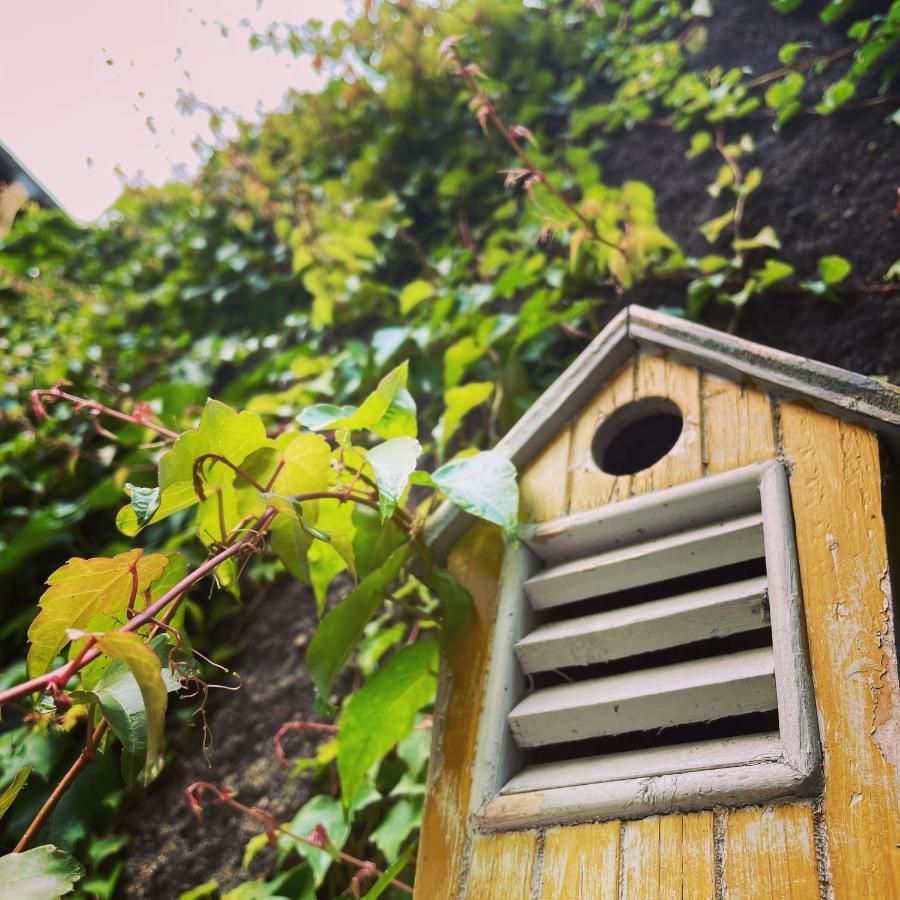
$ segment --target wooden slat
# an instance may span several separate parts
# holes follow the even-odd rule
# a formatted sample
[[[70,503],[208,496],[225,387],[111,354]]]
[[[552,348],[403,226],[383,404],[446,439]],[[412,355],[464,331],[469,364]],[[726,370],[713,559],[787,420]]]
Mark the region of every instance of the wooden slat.
[[[766,578],[762,577],[609,611],[582,616],[541,626],[516,643],[515,651],[520,664],[527,673],[598,663],[708,639],[727,636],[767,626],[768,620],[766,605]]]
[[[570,425],[557,435],[528,466],[519,481],[520,497],[520,521],[524,523],[541,522],[567,513],[568,505],[567,475],[568,471],[572,429]],[[554,485],[554,490],[548,490],[548,485]]]
[[[627,498],[630,494],[631,476],[615,476],[602,472],[593,460],[592,445],[597,430],[604,420],[617,409],[636,398],[634,392],[636,367],[634,363],[629,363],[621,368],[583,408],[578,415],[573,432],[571,462],[571,495],[569,499],[569,511],[575,512],[603,505]]]
[[[618,900],[619,839],[621,826],[617,820],[603,823],[550,829],[545,834],[540,899],[545,900]]]
[[[545,569],[525,582],[525,591],[534,609],[545,609],[642,585],[649,584],[717,567],[762,557],[764,552],[761,514],[754,514],[615,550]]]
[[[603,678],[592,679],[538,690],[529,695],[511,711],[508,721],[519,746],[536,746],[614,734],[620,734],[773,709],[777,706],[774,677],[774,662],[771,648],[762,648]]]
[[[622,828],[620,858],[620,874],[621,896],[624,900],[658,898],[660,887],[660,843],[659,838],[660,816],[653,816],[639,820],[624,822]]]
[[[738,517],[760,510],[760,481],[768,467],[777,463],[771,463],[745,467],[646,495],[556,518],[542,523],[522,526],[520,536],[539,559],[548,564],[563,562],[672,533]]]
[[[696,369],[655,355],[641,355],[637,364],[635,398],[655,396],[665,397],[675,402],[682,412],[683,426],[679,439],[670,451],[654,465],[632,476],[631,493],[636,495],[680,484],[698,478],[703,474],[702,457],[700,391],[700,372]]]
[[[473,839],[465,897],[474,900],[522,900],[531,896],[537,841],[537,831],[522,831],[491,834],[476,834]],[[442,891],[430,896],[435,898],[454,896],[448,891]]]
[[[783,752],[778,732],[726,738],[675,746],[667,746],[528,766],[508,781],[501,793],[505,794],[547,790],[551,788],[705,770],[711,766],[718,768],[749,763],[770,762],[781,758]]]
[[[705,372],[702,379],[702,391],[705,463],[706,471],[711,474],[727,471],[752,463],[761,462],[775,457],[775,444],[772,411],[769,397],[753,389]]]
[[[683,900],[713,900],[715,895],[714,829],[712,812],[702,812],[691,814],[672,814],[659,819],[659,895],[660,900],[679,897]]]
[[[490,634],[493,624],[504,541],[498,528],[479,522],[466,533],[450,554],[449,569],[471,592],[475,610],[446,649],[442,688],[444,695],[439,701],[438,714],[446,707],[441,716],[442,728],[436,732],[429,769],[428,797],[425,807],[419,847],[415,896],[424,900],[445,896],[455,896],[463,870],[463,853],[467,837],[467,816],[471,786],[471,767],[474,754]]]
[[[832,886],[835,897],[866,898],[897,896],[900,873],[900,744],[896,733],[900,697],[895,656],[891,652],[895,636],[889,583],[885,528],[882,516],[878,443],[875,434],[860,426],[844,423],[799,405],[782,403],[781,419],[785,451],[794,465],[791,488],[811,661],[825,762],[824,814]]]
[[[727,814],[723,866],[723,873],[727,896],[733,900],[818,900],[820,892],[816,868],[816,855],[812,811],[807,803],[760,808],[753,807],[731,811]],[[838,893],[837,897],[891,897],[891,893],[846,895]]]

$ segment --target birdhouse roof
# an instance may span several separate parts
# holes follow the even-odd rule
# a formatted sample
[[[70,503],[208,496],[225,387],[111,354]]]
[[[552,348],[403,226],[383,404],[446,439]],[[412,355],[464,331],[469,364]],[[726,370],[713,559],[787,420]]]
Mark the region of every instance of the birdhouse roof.
[[[634,304],[621,311],[530,408],[494,449],[522,469],[625,362],[642,352],[654,353],[748,385],[771,395],[804,402],[825,414],[872,428],[884,437],[894,457],[900,460],[900,388],[885,382],[778,350]],[[470,516],[459,508],[445,503],[432,518],[426,534],[436,556],[443,557],[472,520]]]

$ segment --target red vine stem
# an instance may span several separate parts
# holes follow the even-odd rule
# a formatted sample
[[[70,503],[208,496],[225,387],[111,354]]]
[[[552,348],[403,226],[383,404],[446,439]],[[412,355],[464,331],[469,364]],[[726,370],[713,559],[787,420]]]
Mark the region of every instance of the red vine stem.
[[[250,533],[203,563],[185,577],[156,601],[136,615],[117,631],[124,632],[134,631],[153,620],[161,610],[222,563],[238,553],[255,539],[255,533]],[[69,663],[50,672],[0,692],[0,706],[38,690],[44,690],[51,682],[61,689],[75,673],[100,655],[100,651],[95,648],[82,655],[77,670]],[[264,529],[276,515],[276,510],[271,509],[264,513],[256,530]]]
[[[209,782],[195,782],[186,789],[185,793],[192,811],[201,827],[203,826],[202,809],[202,801],[206,795],[211,795],[213,802],[228,806],[260,822],[265,828],[270,841],[274,841],[273,835],[279,833],[310,847],[324,851],[334,858],[340,859],[354,866],[361,872],[371,873],[375,877],[382,877],[385,873],[369,861],[360,859],[334,847],[323,826],[318,824],[309,837],[301,836],[284,827],[269,813],[258,807],[250,807],[235,800],[229,789],[223,789]],[[413,889],[405,883],[393,878],[391,884],[409,894],[413,894]]]
[[[83,749],[73,764],[54,789],[26,830],[22,837],[16,845],[13,852],[18,853],[24,851],[46,821],[62,797],[69,788],[83,768],[93,759],[93,750],[106,729],[107,723],[106,719],[101,719],[88,742],[87,746]]]
[[[149,419],[150,409],[146,403],[137,403],[134,413],[128,414],[107,406],[99,402],[67,393],[61,389],[62,381],[50,388],[31,391],[32,407],[37,418],[47,418],[48,414],[44,401],[54,402],[61,399],[70,402],[76,411],[89,410],[93,416],[102,415],[149,428],[164,437],[173,440],[179,438],[179,433],[171,430]]]

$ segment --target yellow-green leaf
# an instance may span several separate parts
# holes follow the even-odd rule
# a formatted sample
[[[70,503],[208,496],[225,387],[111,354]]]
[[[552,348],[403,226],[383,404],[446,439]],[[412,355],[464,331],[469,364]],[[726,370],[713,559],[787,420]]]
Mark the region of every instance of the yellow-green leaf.
[[[28,765],[22,768],[17,772],[9,786],[0,795],[0,818],[2,818],[14,801],[24,786],[32,770],[32,766]]]
[[[29,628],[28,672],[32,678],[48,671],[55,657],[68,642],[67,629],[86,629],[95,615],[103,614],[124,613],[133,595],[140,596],[166,569],[169,559],[167,554],[144,555],[142,549],[135,549],[110,558],[102,557],[90,559],[72,558],[47,579],[48,588],[39,601],[41,609]]]

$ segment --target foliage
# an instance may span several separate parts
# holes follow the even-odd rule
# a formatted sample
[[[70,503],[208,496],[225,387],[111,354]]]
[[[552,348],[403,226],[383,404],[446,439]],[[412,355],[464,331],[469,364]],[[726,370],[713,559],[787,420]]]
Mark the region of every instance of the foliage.
[[[168,693],[187,683],[202,691],[210,668],[192,656],[197,647],[226,660],[216,627],[236,612],[241,587],[285,572],[312,583],[321,620],[306,655],[323,711],[340,709],[336,735],[299,767],[314,771],[336,766],[343,780],[342,799],[322,794],[283,827],[304,832],[328,818],[331,843],[350,841],[393,870],[421,816],[424,731],[411,731],[431,701],[435,641],[451,641],[471,608],[465,588],[427,557],[421,527],[439,494],[514,534],[518,506],[512,466],[488,449],[584,345],[605,302],[641,285],[675,284],[686,296],[683,314],[699,318],[715,303],[739,313],[761,294],[801,292],[834,300],[872,286],[855,281],[852,261],[827,253],[810,272],[793,261],[779,221],[749,231],[745,213],[765,179],[750,127],[762,118],[780,135],[812,116],[836,116],[863,105],[888,109],[895,72],[888,63],[900,37],[900,2],[860,19],[849,1],[818,4],[839,46],[831,50],[800,39],[781,47],[772,72],[703,63],[703,52],[720,3],[630,0],[591,4],[469,0],[423,5],[381,1],[351,22],[330,27],[275,23],[254,45],[312,57],[331,77],[320,94],[292,96],[289,108],[217,147],[194,182],[125,192],[105,227],[78,228],[58,213],[29,210],[0,245],[0,567],[7,593],[0,643],[11,660],[0,691],[26,678],[18,649],[29,634],[28,672],[45,691],[26,691],[0,739],[0,788],[12,790],[7,833],[18,840],[60,778],[90,749],[104,813],[89,824],[61,808],[41,834],[81,853],[90,870],[82,890],[109,897],[118,876],[111,849],[91,829],[108,830],[125,782],[156,774]],[[620,131],[659,127],[686,136],[689,159],[706,168],[714,216],[696,227],[710,247],[707,255],[688,255],[658,221],[654,191],[637,179],[608,184],[600,164],[603,149]],[[265,888],[249,881],[242,894],[340,882],[331,854],[278,832],[284,870]],[[366,683],[354,694],[335,689],[339,672],[351,661]],[[341,573],[354,584],[342,601],[328,604],[328,588]],[[74,739],[103,721],[110,727],[82,751]],[[385,729],[371,733],[380,710],[392,710]],[[798,4],[771,0],[787,16]]]

